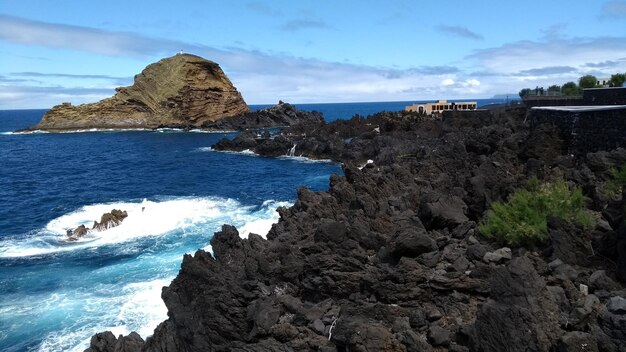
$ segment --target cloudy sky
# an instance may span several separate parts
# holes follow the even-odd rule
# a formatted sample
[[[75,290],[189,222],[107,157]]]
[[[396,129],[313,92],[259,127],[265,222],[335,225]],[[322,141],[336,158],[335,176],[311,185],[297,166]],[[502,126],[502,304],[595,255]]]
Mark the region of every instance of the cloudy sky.
[[[487,0],[317,0],[266,1],[262,0],[195,1],[67,0],[0,0],[0,109],[29,108],[47,108],[65,101],[77,104],[96,101],[113,94],[115,87],[132,84],[132,77],[150,63],[184,50],[219,63],[249,104],[274,103],[280,99],[295,103],[379,101],[403,101],[437,99],[488,98],[495,94],[516,93],[522,88],[564,83],[586,74],[607,77],[616,72],[626,72],[626,0],[530,0],[511,2]]]

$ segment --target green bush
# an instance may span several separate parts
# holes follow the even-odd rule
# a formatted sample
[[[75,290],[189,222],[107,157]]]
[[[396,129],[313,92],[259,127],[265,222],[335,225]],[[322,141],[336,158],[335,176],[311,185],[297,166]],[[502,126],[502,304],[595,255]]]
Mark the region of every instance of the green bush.
[[[610,169],[610,174],[611,178],[605,183],[604,190],[604,194],[610,198],[617,198],[621,193],[624,186],[626,186],[626,164],[619,169],[613,168]]]
[[[536,179],[530,179],[528,188],[515,191],[506,203],[496,202],[492,203],[492,211],[486,219],[479,225],[479,230],[485,237],[494,239],[502,244],[514,247],[521,246],[529,246],[540,244],[548,239],[547,216],[555,216],[579,224],[586,228],[592,228],[595,222],[593,218],[584,208],[584,202],[581,189],[577,187],[571,190],[564,181],[560,181],[541,185]]]

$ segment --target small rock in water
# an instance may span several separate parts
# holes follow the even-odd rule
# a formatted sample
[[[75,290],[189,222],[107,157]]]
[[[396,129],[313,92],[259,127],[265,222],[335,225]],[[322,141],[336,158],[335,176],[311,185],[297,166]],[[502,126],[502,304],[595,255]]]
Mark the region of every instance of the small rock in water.
[[[81,237],[85,236],[88,232],[89,230],[84,226],[86,225],[81,225],[72,231],[73,230],[68,229],[66,234],[68,238],[69,241],[76,241]]]
[[[100,222],[94,222],[92,229],[94,230],[101,231],[109,229],[120,225],[123,220],[128,216],[127,212],[121,210],[113,209],[110,213],[106,213],[101,216]]]

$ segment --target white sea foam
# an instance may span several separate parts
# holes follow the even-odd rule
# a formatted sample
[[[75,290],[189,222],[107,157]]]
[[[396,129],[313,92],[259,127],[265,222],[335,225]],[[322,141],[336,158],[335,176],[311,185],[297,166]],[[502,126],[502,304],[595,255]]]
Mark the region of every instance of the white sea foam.
[[[303,163],[333,163],[335,162],[330,159],[313,159],[301,156],[279,156],[278,158],[280,159],[291,160]]]
[[[125,202],[89,205],[50,221],[45,228],[19,239],[3,239],[0,243],[0,257],[19,257],[34,256],[97,247],[130,241],[143,237],[160,236],[167,234],[175,230],[191,228],[197,225],[213,221],[220,218],[225,222],[232,220],[235,225],[255,220],[258,214],[250,214],[249,207],[242,207],[236,200],[208,197],[202,198],[179,198],[162,201]],[[94,221],[99,221],[101,216],[112,209],[127,210],[128,216],[119,226],[103,231],[92,231],[77,241],[73,242],[67,241],[66,233],[68,229],[72,230],[81,225],[91,228]]]
[[[194,248],[184,244],[188,239],[202,247],[206,237],[226,222],[237,226],[243,238],[254,232],[264,237],[279,217],[276,208],[282,206],[291,206],[289,202],[266,201],[261,206],[244,206],[235,200],[211,197],[165,199],[161,201],[147,201],[125,202],[89,205],[50,221],[45,228],[22,241],[14,240],[0,242],[0,256],[33,255],[65,250],[87,248],[104,245],[115,245],[114,252],[118,254],[133,246],[132,239],[148,236],[158,236],[156,242],[131,259],[101,265],[84,267],[78,260],[76,268],[82,277],[73,279],[74,266],[61,266],[53,271],[51,275],[60,275],[60,280],[69,284],[58,285],[50,292],[36,291],[29,295],[7,296],[0,308],[0,315],[8,321],[14,332],[25,328],[36,329],[51,327],[40,344],[36,347],[36,351],[82,351],[88,347],[91,335],[108,329],[116,335],[137,331],[144,338],[151,335],[158,324],[167,318],[166,309],[160,297],[162,287],[169,284],[178,270],[183,252],[193,252]],[[65,228],[88,224],[113,208],[127,210],[128,216],[120,226],[101,232],[92,233],[77,243],[60,244],[65,238]],[[46,246],[36,244],[35,240],[43,237],[54,238],[55,241],[44,241]],[[95,253],[85,251],[85,259]],[[211,251],[211,247],[207,245],[204,250]]]
[[[82,352],[89,346],[90,338],[95,333],[110,330],[115,336],[126,335],[133,331],[139,333],[144,339],[152,335],[155,327],[167,318],[167,309],[160,297],[162,287],[169,285],[173,277],[168,278],[125,284],[120,291],[110,285],[96,285],[95,289],[87,292],[80,292],[73,295],[67,294],[56,294],[45,302],[44,306],[54,305],[59,312],[76,310],[76,305],[80,303],[80,308],[85,310],[85,314],[69,326],[61,330],[48,334],[37,350],[42,351],[70,351]],[[117,295],[110,295],[109,291],[119,291]]]
[[[192,129],[187,132],[196,133],[208,133],[212,134],[214,133],[218,134],[229,133],[233,133],[238,131],[232,130],[210,130],[196,129]]]
[[[201,147],[197,149],[197,151],[202,152],[216,152],[230,154],[246,155],[251,156],[260,156],[253,151],[249,149],[247,149],[240,151],[231,151],[225,150],[223,151],[219,150],[215,150],[211,147]]]
[[[240,237],[247,238],[250,233],[255,233],[265,238],[274,223],[278,222],[280,216],[276,210],[279,207],[290,207],[292,204],[288,202],[281,202],[267,201],[263,203],[262,208],[255,219],[248,220],[244,219],[244,225],[239,228]]]
[[[17,135],[36,134],[43,134],[50,133],[49,131],[39,130],[33,130],[31,131],[7,132],[3,132],[0,134],[5,135]]]
[[[290,160],[303,163],[334,163],[334,161],[330,159],[313,159],[301,156],[294,156],[285,155],[276,157],[277,159]],[[202,152],[218,152],[222,153],[242,155],[255,156],[261,156],[250,149],[246,149],[241,151],[230,151],[226,150],[222,151],[218,150],[215,150],[211,147],[201,147],[196,150]]]

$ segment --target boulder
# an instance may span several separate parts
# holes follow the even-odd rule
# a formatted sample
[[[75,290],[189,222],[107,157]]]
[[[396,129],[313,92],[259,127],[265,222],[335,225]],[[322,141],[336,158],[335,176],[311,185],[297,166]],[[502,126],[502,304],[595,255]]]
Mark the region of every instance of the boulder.
[[[469,332],[470,342],[474,349],[487,352],[492,351],[549,351],[562,334],[558,317],[559,309],[551,293],[546,287],[545,281],[539,276],[529,259],[525,257],[516,257],[510,261],[508,265],[499,267],[495,270],[489,284],[491,291],[489,300],[480,308],[475,321]]]
[[[499,263],[503,261],[510,260],[512,257],[512,253],[510,248],[506,247],[503,247],[499,249],[492,252],[486,252],[482,258],[484,262],[489,263]]]
[[[135,331],[126,336],[120,335],[117,339],[110,330],[105,332],[96,334],[91,339],[89,348],[84,351],[87,352],[141,352],[145,342]]]
[[[470,220],[466,217],[467,206],[462,199],[456,196],[443,196],[438,198],[435,200],[425,202],[420,208],[420,217],[425,226],[429,229],[435,229],[449,227],[454,227]]]

